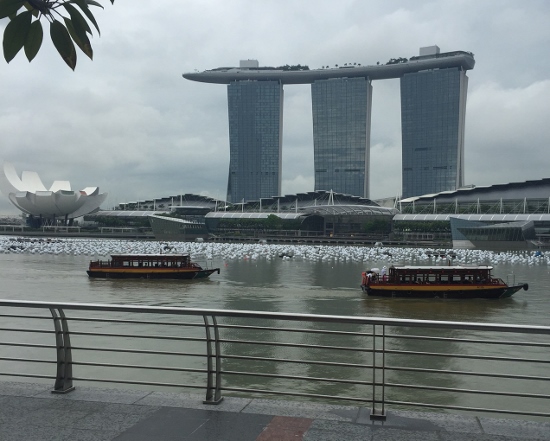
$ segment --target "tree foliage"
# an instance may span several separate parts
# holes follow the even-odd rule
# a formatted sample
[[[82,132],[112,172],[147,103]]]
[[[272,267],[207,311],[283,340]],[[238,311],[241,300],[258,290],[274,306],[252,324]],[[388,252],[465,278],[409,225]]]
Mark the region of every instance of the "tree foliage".
[[[386,234],[391,232],[391,219],[369,219],[362,224],[364,233],[373,233],[371,234],[381,233]]]
[[[93,60],[93,52],[89,38],[92,34],[91,23],[99,35],[100,31],[95,18],[91,11],[89,6],[104,7],[95,0],[0,0],[0,19],[9,18],[10,21],[5,28],[3,38],[3,51],[5,60],[8,64],[23,48],[29,62],[33,60],[41,47],[44,33],[41,20],[45,20],[49,25],[50,37],[54,46],[67,65],[74,70],[77,62],[76,44],[84,54]],[[115,0],[108,0],[113,4]]]
[[[450,232],[450,223],[447,221],[400,221],[394,223],[394,231],[409,232],[424,232],[428,233],[445,232]]]
[[[397,64],[409,62],[407,58],[400,57],[398,58],[392,58],[385,64],[388,65]]]

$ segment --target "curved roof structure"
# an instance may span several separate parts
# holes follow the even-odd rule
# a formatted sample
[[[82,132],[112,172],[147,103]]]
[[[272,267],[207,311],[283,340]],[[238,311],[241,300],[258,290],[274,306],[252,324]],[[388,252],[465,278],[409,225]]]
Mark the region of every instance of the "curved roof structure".
[[[221,219],[267,219],[270,215],[274,215],[282,219],[287,220],[292,220],[302,218],[304,217],[304,213],[270,213],[262,212],[264,213],[256,212],[230,212],[218,211],[206,214],[205,218],[212,219],[212,218]]]
[[[5,163],[0,178],[0,189],[18,209],[28,214],[47,218],[60,217],[76,218],[96,211],[106,198],[108,193],[99,193],[99,187],[88,187],[79,191],[72,191],[69,181],[54,181],[49,190],[45,187],[37,173],[32,171],[23,171],[20,178],[12,164]]]
[[[448,214],[398,214],[393,217],[393,221],[448,221],[452,218],[461,219],[471,221],[498,222],[508,222],[531,221],[550,222],[550,214],[547,213],[543,214],[521,214],[517,213],[503,214]]]
[[[359,215],[363,216],[370,215],[394,215],[400,212],[397,209],[384,207],[373,205],[320,205],[303,208],[303,212],[309,215],[315,214],[323,216],[334,215]]]
[[[543,178],[538,180],[530,180],[522,182],[517,182],[460,188],[453,191],[446,191],[434,194],[421,195],[402,199],[399,202],[403,204],[414,203],[431,203],[434,199],[438,202],[453,202],[458,199],[460,201],[470,201],[485,200],[537,198],[546,199],[550,197],[550,178]]]
[[[266,219],[272,214],[282,219],[289,220],[313,215],[326,216],[349,215],[359,215],[363,216],[376,215],[387,215],[392,216],[399,212],[397,209],[382,207],[374,205],[314,205],[303,208],[301,208],[296,212],[228,212],[223,211],[211,212],[206,215],[206,218],[243,219]]]
[[[343,66],[332,68],[308,70],[286,70],[266,67],[254,68],[222,67],[202,72],[184,73],[183,77],[189,80],[209,83],[228,84],[234,81],[277,81],[283,84],[310,84],[317,80],[336,78],[368,77],[372,80],[398,78],[407,73],[416,72],[424,70],[457,67],[467,70],[474,69],[475,61],[472,53],[460,51],[413,57],[409,61],[393,64],[362,66]]]

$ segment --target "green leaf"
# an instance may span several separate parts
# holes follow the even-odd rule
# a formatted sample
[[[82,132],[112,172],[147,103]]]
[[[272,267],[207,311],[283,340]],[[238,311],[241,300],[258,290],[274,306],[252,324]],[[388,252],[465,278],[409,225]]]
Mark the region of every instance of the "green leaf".
[[[69,14],[75,31],[80,35],[82,34],[85,38],[85,32],[92,34],[92,32],[87,22],[84,18],[76,8],[69,4],[65,4],[63,5]]]
[[[27,10],[31,12],[35,18],[38,18],[40,14],[40,11],[33,6],[27,1],[24,1],[24,6]]]
[[[50,36],[55,47],[63,59],[70,68],[74,70],[76,66],[77,56],[75,47],[67,29],[62,23],[55,19],[50,26]]]
[[[45,14],[43,15],[51,16],[53,7],[53,3],[48,3],[43,0],[25,0],[24,5],[28,10],[32,12],[35,17],[39,17],[39,13]]]
[[[3,45],[4,57],[8,63],[14,58],[23,46],[30,28],[31,24],[32,13],[28,11],[25,11],[16,16],[9,22],[4,31]]]
[[[64,17],[65,24],[70,35],[74,41],[83,52],[91,59],[93,59],[93,51],[89,40],[85,32],[81,35],[77,34],[77,33],[74,27],[74,23],[68,18]]]
[[[102,5],[99,3],[93,0],[85,0],[88,5],[94,5],[92,6],[102,7],[100,8],[104,9]]]
[[[29,62],[32,61],[38,52],[41,46],[43,39],[43,31],[41,23],[38,19],[31,24],[24,46],[25,53]]]
[[[23,5],[24,1],[22,0],[0,0],[0,19],[7,17],[16,13]]]
[[[69,0],[69,1],[65,3],[73,3],[80,7],[82,11],[94,26],[98,32],[99,36],[100,35],[100,31],[97,23],[94,16],[93,15],[89,9],[87,2],[87,0]]]

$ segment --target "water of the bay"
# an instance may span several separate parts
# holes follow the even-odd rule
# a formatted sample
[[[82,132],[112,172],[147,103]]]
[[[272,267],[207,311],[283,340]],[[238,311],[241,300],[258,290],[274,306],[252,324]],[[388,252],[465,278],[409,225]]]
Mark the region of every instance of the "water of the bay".
[[[511,298],[500,300],[386,299],[365,296],[359,288],[361,272],[367,267],[391,266],[392,262],[390,256],[385,260],[369,262],[316,262],[294,259],[216,259],[210,263],[221,268],[221,273],[212,275],[208,280],[192,281],[115,280],[89,279],[85,273],[90,257],[81,255],[21,254],[0,254],[0,298],[6,299],[113,304],[125,304],[241,310],[249,310],[330,315],[358,316],[531,325],[550,326],[550,268],[547,264],[531,265],[506,263],[495,265],[494,275],[506,279],[529,283],[529,291],[520,291]],[[530,371],[524,364],[522,374],[548,376],[548,369]],[[548,390],[539,392],[549,394]]]
[[[90,257],[81,255],[0,254],[0,290],[2,299],[121,304],[270,311],[335,315],[363,316],[515,324],[550,325],[550,265],[500,264],[492,272],[505,280],[511,275],[519,282],[529,282],[529,291],[520,291],[511,298],[497,301],[483,300],[458,301],[430,299],[387,299],[364,296],[360,289],[361,272],[366,265],[373,267],[390,266],[391,260],[364,263],[358,262],[318,262],[276,259],[268,260],[214,260],[212,264],[221,268],[221,272],[206,280],[192,281],[112,280],[89,279],[85,273]]]

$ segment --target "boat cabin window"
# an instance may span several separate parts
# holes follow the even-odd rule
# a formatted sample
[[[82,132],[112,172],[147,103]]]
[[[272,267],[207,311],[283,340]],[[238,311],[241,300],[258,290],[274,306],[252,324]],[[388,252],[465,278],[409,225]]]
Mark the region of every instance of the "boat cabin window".
[[[164,255],[160,256],[150,255],[152,256],[117,256],[108,262],[104,262],[107,266],[120,267],[157,267],[176,268],[187,267],[191,265],[190,256],[187,255],[169,256]]]
[[[400,268],[390,267],[389,272],[389,280],[394,283],[411,284],[417,283],[444,284],[478,284],[485,283],[491,280],[490,269],[477,267],[467,268],[450,268],[446,267],[425,269],[423,268],[412,268],[402,267]]]

